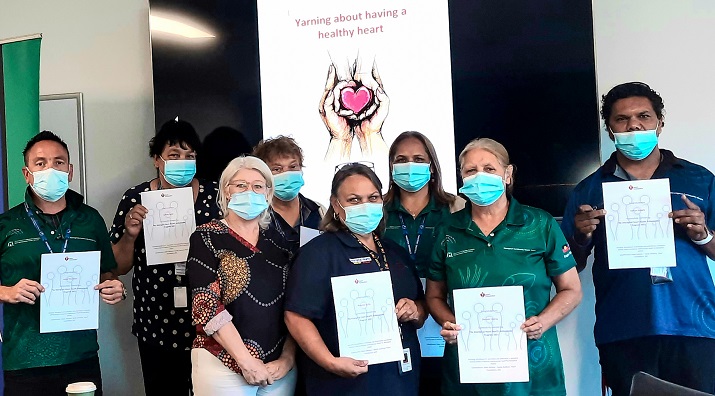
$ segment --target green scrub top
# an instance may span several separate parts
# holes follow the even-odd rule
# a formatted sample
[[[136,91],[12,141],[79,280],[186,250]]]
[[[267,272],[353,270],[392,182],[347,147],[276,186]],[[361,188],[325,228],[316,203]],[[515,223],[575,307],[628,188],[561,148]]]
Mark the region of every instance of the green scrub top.
[[[415,218],[404,208],[397,197],[387,205],[384,206],[387,213],[386,226],[384,237],[397,243],[410,253],[420,278],[426,278],[431,257],[432,249],[437,233],[438,225],[450,216],[450,205],[438,204],[432,196],[427,205]],[[400,216],[404,222],[409,242],[409,248],[403,231]],[[424,220],[424,227],[417,246],[416,244],[418,233]]]
[[[506,218],[489,234],[485,235],[472,220],[470,205],[452,215],[438,232],[427,277],[432,280],[446,282],[449,306],[453,309],[453,290],[466,288],[523,285],[524,297],[526,318],[539,314],[549,303],[553,277],[564,273],[576,265],[568,244],[555,219],[545,211],[520,204],[511,197]],[[565,395],[565,381],[556,328],[552,327],[538,340],[528,340],[530,383],[460,384],[458,363],[457,346],[448,344],[445,349],[445,368],[443,374],[443,394],[451,395]]]

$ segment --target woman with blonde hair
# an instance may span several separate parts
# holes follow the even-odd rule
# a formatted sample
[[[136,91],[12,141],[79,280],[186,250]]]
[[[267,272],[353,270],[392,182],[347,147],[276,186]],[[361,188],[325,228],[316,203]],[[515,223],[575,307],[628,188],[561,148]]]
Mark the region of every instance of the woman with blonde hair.
[[[566,395],[563,367],[555,325],[578,305],[582,296],[580,282],[568,244],[555,219],[545,211],[518,203],[511,195],[514,179],[514,168],[503,145],[491,139],[483,138],[471,141],[459,156],[460,170],[464,185],[459,190],[471,201],[471,205],[452,215],[440,229],[432,255],[427,284],[427,301],[431,314],[442,327],[441,334],[446,341],[442,387],[442,395]],[[516,324],[526,334],[529,360],[529,382],[471,384],[460,382],[457,342],[462,329],[455,317],[452,292],[457,289],[523,285],[526,319]],[[557,294],[551,299],[552,283]]]
[[[219,182],[218,204],[225,215],[223,219],[213,221],[198,228],[191,237],[187,271],[192,292],[192,316],[198,332],[192,348],[192,377],[195,395],[268,395],[285,396],[293,394],[296,378],[294,367],[295,344],[288,334],[283,318],[283,309],[286,277],[293,254],[288,243],[276,232],[268,227],[270,220],[268,206],[273,194],[273,177],[267,165],[256,157],[247,156],[233,159],[223,172]]]

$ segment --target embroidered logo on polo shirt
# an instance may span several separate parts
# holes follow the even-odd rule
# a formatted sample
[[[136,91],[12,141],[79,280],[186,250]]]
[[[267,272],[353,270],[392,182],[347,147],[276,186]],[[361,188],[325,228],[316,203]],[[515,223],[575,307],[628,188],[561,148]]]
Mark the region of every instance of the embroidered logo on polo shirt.
[[[369,263],[372,261],[371,257],[367,256],[367,257],[352,258],[348,259],[350,260],[352,264],[357,265]]]
[[[455,244],[456,244],[456,242],[455,238],[449,235],[445,235],[445,236],[441,243],[443,247],[444,246],[448,243]]]
[[[17,228],[9,231],[6,235],[6,237],[8,237],[14,235],[19,235],[23,234],[23,233],[22,229]]]
[[[504,250],[520,251],[529,252],[534,252],[537,250],[533,249],[526,248],[510,247],[503,247]]]
[[[705,202],[703,201],[706,201],[701,197],[694,195],[680,192],[676,192],[672,191],[671,194],[679,197],[679,196],[684,195],[690,199],[694,199]]]
[[[450,258],[465,254],[474,252],[476,250],[472,248],[473,249],[467,249],[455,252],[447,252],[447,258]]]
[[[568,258],[571,254],[570,246],[568,244],[564,244],[562,248],[563,256],[564,258]]]

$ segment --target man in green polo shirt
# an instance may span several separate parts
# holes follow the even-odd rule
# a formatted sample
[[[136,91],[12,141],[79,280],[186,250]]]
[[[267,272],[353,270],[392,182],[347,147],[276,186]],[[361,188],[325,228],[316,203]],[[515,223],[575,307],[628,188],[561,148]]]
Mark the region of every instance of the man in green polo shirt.
[[[40,283],[41,255],[48,253],[99,251],[101,256],[99,284],[93,287],[106,304],[115,304],[126,297],[125,289],[114,273],[116,264],[103,220],[96,210],[84,204],[82,196],[67,188],[72,176],[68,147],[58,136],[48,131],[43,131],[30,140],[23,151],[25,166],[22,171],[28,185],[24,202],[0,215],[0,300],[4,305],[3,364],[4,368],[5,396],[65,395],[65,387],[71,382],[92,381],[97,387],[97,396],[102,394],[96,330],[40,333],[40,298],[45,289]]]

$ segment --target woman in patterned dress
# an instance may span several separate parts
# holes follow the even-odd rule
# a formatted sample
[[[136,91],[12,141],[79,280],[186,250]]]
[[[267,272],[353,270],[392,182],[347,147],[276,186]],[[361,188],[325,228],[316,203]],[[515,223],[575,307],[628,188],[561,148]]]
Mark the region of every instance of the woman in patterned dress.
[[[234,159],[221,174],[218,203],[225,215],[222,220],[216,220],[197,228],[190,240],[190,249],[187,268],[192,295],[192,313],[197,333],[192,352],[192,377],[196,396],[245,395],[293,395],[297,373],[294,367],[295,344],[288,334],[283,318],[285,287],[289,265],[293,255],[289,243],[276,231],[268,226],[270,222],[268,207],[273,195],[273,177],[267,165],[256,157],[247,156]]]

